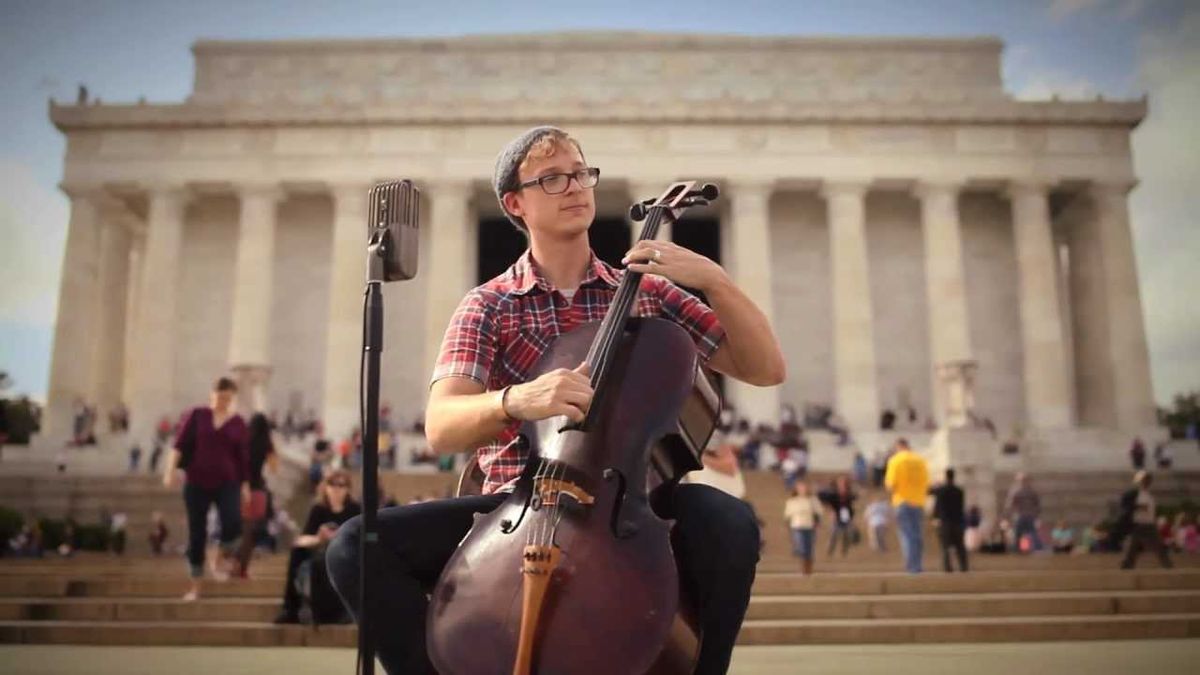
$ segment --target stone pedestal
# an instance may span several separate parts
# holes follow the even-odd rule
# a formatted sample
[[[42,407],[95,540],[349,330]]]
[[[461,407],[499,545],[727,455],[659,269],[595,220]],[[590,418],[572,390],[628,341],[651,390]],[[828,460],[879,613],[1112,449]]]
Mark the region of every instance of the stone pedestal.
[[[964,507],[979,506],[982,515],[981,532],[985,537],[997,522],[999,507],[996,494],[996,459],[999,455],[999,444],[988,432],[961,428],[942,428],[933,435],[926,453],[931,486],[944,482],[946,468],[953,467],[957,476],[955,482],[964,490]]]
[[[230,368],[238,385],[237,408],[248,420],[252,414],[264,411],[266,406],[266,386],[270,378],[271,370],[268,366],[258,365],[235,365]]]
[[[974,418],[975,402],[974,386],[978,364],[972,360],[961,360],[939,364],[936,368],[939,394],[937,398],[944,403],[944,408],[939,411],[939,416],[943,421],[942,427],[954,429],[970,426]]]

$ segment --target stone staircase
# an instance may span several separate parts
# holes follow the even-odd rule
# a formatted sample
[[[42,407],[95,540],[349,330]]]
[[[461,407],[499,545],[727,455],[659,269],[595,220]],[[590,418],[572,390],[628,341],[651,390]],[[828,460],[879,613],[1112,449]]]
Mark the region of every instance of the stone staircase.
[[[846,556],[825,557],[826,530],[819,533],[816,576],[799,576],[781,514],[786,494],[778,474],[752,471],[746,475],[748,492],[764,524],[764,551],[740,643],[760,645],[1006,641],[1200,637],[1200,556],[1176,556],[1177,570],[1161,571],[1148,555],[1134,572],[1119,572],[1115,555],[1050,556],[973,555],[970,574],[903,575],[896,544],[883,555],[858,545]],[[192,604],[178,600],[187,583],[179,556],[149,557],[134,546],[145,546],[138,513],[158,509],[174,517],[172,541],[183,539],[182,506],[177,491],[165,491],[154,476],[132,475],[86,477],[40,473],[17,475],[10,468],[0,472],[0,501],[72,513],[81,518],[98,517],[101,505],[130,514],[130,556],[83,553],[72,559],[0,560],[0,643],[271,646],[354,646],[355,629],[345,626],[272,626],[284,579],[284,556],[268,556],[253,563],[251,580],[206,585],[204,599]],[[1059,495],[1074,501],[1106,498],[1129,477],[1115,474],[1104,478],[1036,476],[1050,511]],[[419,495],[449,493],[458,477],[452,473],[384,473],[384,488],[401,503]],[[926,570],[940,570],[940,551],[926,544]],[[825,484],[832,474],[815,474],[813,484]],[[1155,488],[1175,490],[1163,480]]]
[[[1054,558],[1054,569],[987,571],[963,575],[928,574],[917,576],[880,572],[819,574],[807,578],[791,572],[764,571],[759,574],[739,644],[778,645],[832,643],[919,643],[1200,637],[1200,561],[1189,559],[1183,568],[1169,571],[1094,569],[1071,558]],[[274,626],[270,622],[278,607],[284,560],[282,555],[255,562],[253,580],[206,585],[204,600],[187,604],[178,599],[185,582],[181,566],[171,560],[139,558],[118,561],[106,556],[86,555],[73,560],[7,561],[0,565],[0,643],[255,646],[354,646],[356,637],[352,626]],[[1096,556],[1112,564],[1113,556]]]

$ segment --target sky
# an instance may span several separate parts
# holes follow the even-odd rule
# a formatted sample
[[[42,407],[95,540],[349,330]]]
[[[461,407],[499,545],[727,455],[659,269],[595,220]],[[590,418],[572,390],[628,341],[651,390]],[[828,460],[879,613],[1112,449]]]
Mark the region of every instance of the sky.
[[[1134,163],[1140,182],[1129,199],[1156,399],[1163,404],[1178,392],[1200,389],[1200,313],[1194,295],[1200,287],[1200,229],[1195,219],[1200,210],[1200,13],[1200,0],[820,0],[709,2],[554,1],[488,2],[481,0],[447,2],[259,0],[220,1],[132,0],[0,0],[0,367],[14,379],[13,392],[45,397],[69,204],[56,187],[63,168],[64,138],[49,122],[47,100],[73,101],[80,82],[104,102],[181,103],[191,91],[193,68],[190,46],[198,39],[389,38],[603,29],[760,35],[953,37],[991,35],[1003,39],[1005,89],[1020,99],[1149,97],[1149,114],[1133,135]]]

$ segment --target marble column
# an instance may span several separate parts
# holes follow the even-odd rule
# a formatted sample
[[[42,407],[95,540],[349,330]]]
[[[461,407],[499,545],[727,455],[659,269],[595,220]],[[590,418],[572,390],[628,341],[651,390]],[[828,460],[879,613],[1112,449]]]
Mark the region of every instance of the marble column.
[[[1063,333],[1063,310],[1060,304],[1059,276],[1050,218],[1047,186],[1029,182],[1015,182],[1007,189],[1012,205],[1013,231],[1018,270],[1019,303],[1024,365],[1023,374],[1027,423],[1036,428],[1065,428],[1073,425],[1073,397]]]
[[[831,272],[835,382],[835,411],[853,431],[878,430],[879,412],[873,322],[865,216],[866,185],[861,183],[826,183],[821,190],[827,202],[831,257]]]
[[[1131,432],[1139,432],[1156,425],[1156,413],[1151,382],[1148,352],[1128,211],[1127,194],[1132,185],[1128,183],[1097,183],[1090,188],[1100,248],[1106,302],[1116,420],[1116,427]]]
[[[456,308],[468,290],[474,286],[476,240],[475,235],[477,228],[470,203],[471,187],[467,180],[442,180],[421,188],[430,205],[430,216],[425,222],[429,230],[429,255],[426,269],[428,277],[425,325],[425,343],[422,373],[431,374],[447,327]]]
[[[131,405],[131,426],[136,439],[150,446],[154,429],[161,417],[168,416],[174,424],[180,412],[174,385],[178,313],[177,302],[179,279],[179,263],[182,253],[184,218],[189,195],[181,185],[165,184],[149,188],[145,258],[143,264],[137,326],[137,352],[135,359],[133,398]]]
[[[330,302],[324,376],[323,419],[327,437],[333,439],[342,438],[360,423],[359,406],[359,373],[362,350],[363,303],[366,273],[367,214],[369,183],[341,183],[331,188],[334,200]]]
[[[933,386],[934,415],[940,426],[949,420],[947,412],[949,403],[948,380],[938,375],[940,368],[970,360],[971,350],[958,201],[960,185],[952,183],[921,183],[916,190],[921,206],[931,362],[933,366],[931,375]]]
[[[727,258],[729,270],[735,281],[774,325],[774,304],[772,288],[772,268],[769,202],[773,186],[766,182],[739,182],[730,184],[722,197],[729,205],[728,241],[731,249]],[[752,424],[765,423],[775,426],[779,423],[780,409],[780,386],[760,387],[727,378],[726,383],[730,398],[736,407],[738,416],[748,418]]]
[[[122,399],[122,394],[128,282],[129,278],[130,242],[129,220],[133,217],[122,206],[113,204],[102,210],[104,216],[100,232],[98,274],[94,294],[97,316],[92,351],[90,400],[96,407],[99,420],[104,420]]]
[[[240,408],[246,412],[258,412],[264,409],[266,384],[269,378],[272,293],[274,280],[276,209],[284,194],[277,184],[248,184],[237,186],[240,202],[239,233],[234,278],[229,363],[239,382]]]
[[[135,223],[131,236],[128,266],[128,276],[126,280],[125,319],[123,346],[123,376],[121,395],[122,401],[127,407],[134,398],[133,375],[137,367],[137,331],[139,318],[143,263],[145,258],[145,231]]]
[[[636,201],[652,198],[656,198],[664,192],[667,186],[661,179],[656,181],[630,181],[628,199],[630,207]],[[655,239],[659,241],[673,241],[672,224],[669,222],[662,222],[659,227],[658,233]],[[630,224],[630,238],[631,244],[638,239],[645,221],[633,221],[627,218]]]
[[[86,402],[89,394],[91,365],[89,347],[95,313],[93,289],[96,280],[97,252],[99,241],[98,200],[101,196],[95,189],[65,185],[61,187],[71,201],[70,216],[60,285],[46,406],[43,416],[41,435],[56,447],[72,438],[73,410],[77,404]]]

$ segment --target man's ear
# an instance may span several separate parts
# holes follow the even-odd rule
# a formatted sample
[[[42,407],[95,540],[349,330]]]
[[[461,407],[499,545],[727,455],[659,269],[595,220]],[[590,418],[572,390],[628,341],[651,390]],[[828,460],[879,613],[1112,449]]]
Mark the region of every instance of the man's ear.
[[[503,195],[501,200],[504,208],[510,215],[520,218],[524,217],[523,209],[517,192],[508,192]]]

